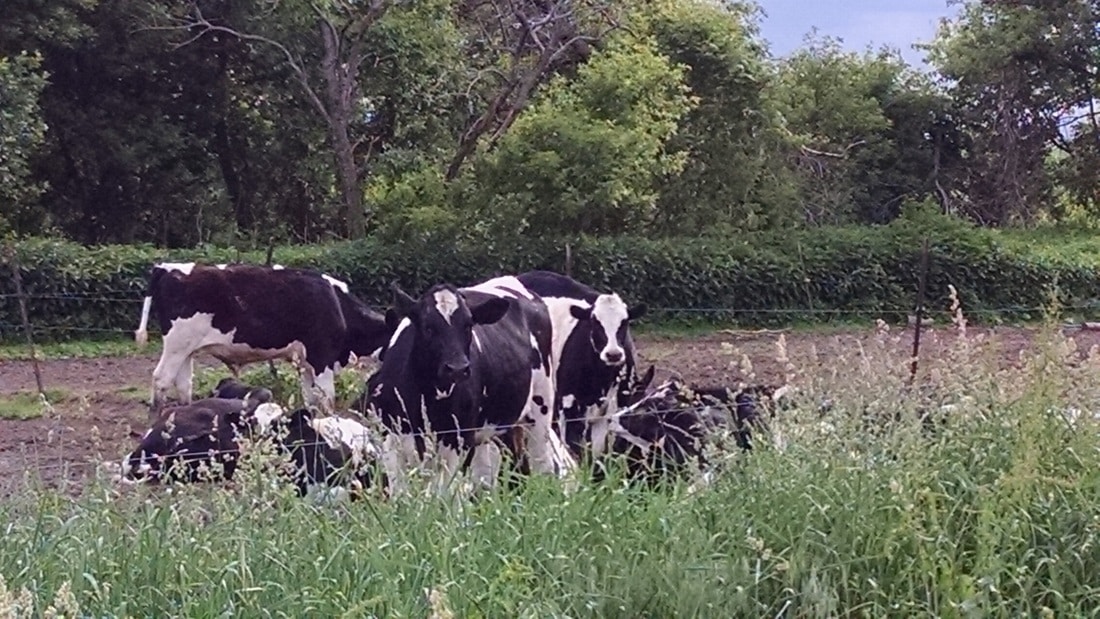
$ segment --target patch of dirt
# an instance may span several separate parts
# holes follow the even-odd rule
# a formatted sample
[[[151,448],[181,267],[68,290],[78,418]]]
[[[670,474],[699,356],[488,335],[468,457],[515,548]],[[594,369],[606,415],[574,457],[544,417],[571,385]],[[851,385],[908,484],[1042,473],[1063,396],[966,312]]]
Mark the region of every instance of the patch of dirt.
[[[31,420],[0,419],[0,497],[6,496],[21,484],[24,472],[50,485],[78,485],[94,472],[98,460],[117,461],[132,448],[131,429],[140,432],[146,428],[148,387],[157,360],[155,355],[42,361],[40,365],[46,389],[60,389],[67,394],[50,413]],[[694,337],[637,336],[637,344],[642,371],[651,363],[657,364],[657,382],[673,374],[703,385],[735,385],[740,381],[751,383],[784,383],[786,364],[777,359],[779,333],[718,332]],[[799,332],[784,333],[788,359],[800,374],[834,366],[839,353],[870,345],[875,337],[873,328],[830,334]],[[1016,363],[1022,350],[1033,348],[1037,329],[1015,327],[969,328],[969,335],[986,334],[985,346],[1004,364]],[[35,390],[34,369],[29,361],[0,361],[0,394]],[[920,362],[933,364],[955,336],[948,328],[925,329]],[[890,354],[902,365],[909,359],[913,331],[893,329]],[[1086,354],[1091,347],[1100,345],[1100,331],[1071,331],[1066,334],[1076,341],[1079,354]],[[752,375],[746,375],[740,363],[744,355],[752,361]],[[211,358],[201,358],[195,365],[223,367]]]

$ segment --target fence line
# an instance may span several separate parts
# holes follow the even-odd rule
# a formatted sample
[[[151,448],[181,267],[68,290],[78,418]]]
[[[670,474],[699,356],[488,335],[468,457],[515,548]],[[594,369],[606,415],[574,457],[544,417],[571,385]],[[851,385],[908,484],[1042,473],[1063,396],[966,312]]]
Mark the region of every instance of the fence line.
[[[718,404],[636,410],[629,410],[635,407],[627,407],[624,411],[613,415],[617,419],[651,416],[656,417],[674,413],[698,413],[719,406],[729,409],[736,408],[736,403]],[[456,435],[465,432],[475,432],[483,428],[479,426],[470,428],[458,428],[442,430],[429,430],[401,433],[410,436],[436,440],[441,436]],[[53,464],[36,466],[35,471],[50,471],[70,467],[96,467],[105,462],[114,462],[118,459],[98,461],[64,461]],[[199,452],[204,456],[214,457],[226,455],[239,455],[244,452],[239,448],[232,449],[210,449]],[[508,431],[519,428],[525,429],[530,427],[530,423],[517,422],[509,424],[503,424],[495,426],[497,430]],[[317,441],[295,442],[294,447],[319,447],[329,445],[328,441],[318,439]],[[360,438],[368,442],[379,433],[369,431],[361,433],[352,433],[349,438]],[[6,469],[0,469],[0,478],[25,471],[22,467]],[[250,436],[242,434],[239,438],[260,439],[270,437],[269,433]],[[356,411],[360,417],[374,419],[372,415]],[[346,418],[346,415],[332,415]],[[130,449],[123,458],[129,456]],[[64,448],[58,444],[59,451]],[[320,419],[328,417],[316,417]]]
[[[793,307],[771,308],[733,307],[697,307],[651,306],[648,311],[687,313],[734,313],[795,314],[847,313],[902,312],[912,311],[913,307],[903,306],[870,307],[864,308],[837,308]],[[88,293],[27,293],[22,297],[28,300],[65,300],[72,301],[122,303],[141,306],[144,296],[106,296]],[[1044,306],[1011,305],[991,308],[976,308],[968,311],[972,312],[1040,311],[1048,308]],[[1061,309],[1100,309],[1100,300],[1090,302],[1059,304]],[[18,299],[20,295],[13,293],[0,294],[0,299]],[[385,309],[389,305],[380,305],[368,302],[364,304],[373,309]],[[930,309],[926,311],[950,312],[945,309]]]

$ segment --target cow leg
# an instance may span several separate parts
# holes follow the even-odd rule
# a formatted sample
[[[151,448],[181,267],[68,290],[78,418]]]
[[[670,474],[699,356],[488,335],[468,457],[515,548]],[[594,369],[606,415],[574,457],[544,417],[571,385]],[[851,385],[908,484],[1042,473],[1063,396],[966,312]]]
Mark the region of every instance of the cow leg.
[[[488,441],[476,446],[473,452],[473,458],[470,469],[473,480],[476,488],[493,488],[499,476],[501,468],[501,452],[494,442]]]
[[[417,452],[414,435],[406,434],[388,433],[383,441],[382,464],[388,481],[389,493],[391,498],[407,493],[409,466],[417,457]]]
[[[530,394],[524,416],[532,422],[532,427],[525,434],[526,442],[524,451],[533,472],[553,474],[563,478],[576,467],[574,460],[555,446],[561,444],[560,437],[554,436],[552,409],[554,401],[554,387],[550,377],[540,368],[532,370],[530,389]]]
[[[180,366],[174,381],[177,393],[180,399],[184,404],[188,404],[192,402],[193,367],[194,363],[193,356],[189,356]]]
[[[462,461],[459,448],[462,441],[453,431],[437,436],[437,447],[436,451],[437,465],[435,488],[437,494],[443,494],[446,489],[452,485],[461,467]]]
[[[166,337],[161,357],[153,373],[151,408],[150,414],[153,419],[166,405],[170,391],[179,385],[177,378],[186,364],[190,368],[191,356],[191,349],[181,346]],[[190,379],[190,371],[187,375]],[[188,392],[190,391],[188,383]]]

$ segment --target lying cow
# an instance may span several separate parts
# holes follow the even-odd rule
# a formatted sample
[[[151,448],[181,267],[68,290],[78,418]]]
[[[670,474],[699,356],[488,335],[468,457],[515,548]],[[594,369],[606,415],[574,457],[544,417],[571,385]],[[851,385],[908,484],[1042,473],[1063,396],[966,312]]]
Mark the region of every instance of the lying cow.
[[[208,398],[185,405],[171,407],[141,439],[139,446],[122,463],[123,478],[153,481],[171,480],[184,482],[231,480],[238,467],[245,439],[271,438],[279,453],[287,457],[291,466],[286,472],[302,497],[316,486],[366,486],[369,481],[368,468],[377,455],[367,429],[356,421],[336,416],[317,418],[307,409],[300,409],[288,415],[278,406],[269,402],[220,398]]]
[[[305,405],[331,410],[335,396],[335,374],[354,357],[378,356],[391,335],[383,315],[374,311],[349,292],[347,284],[325,274],[309,270],[241,264],[209,266],[190,263],[160,263],[152,267],[136,341],[145,344],[150,311],[154,310],[163,336],[163,352],[153,374],[151,419],[165,404],[173,387],[184,404],[192,400],[193,356],[204,351],[225,363],[235,373],[248,363],[281,359],[299,363]]]
[[[682,472],[693,462],[696,468],[705,468],[704,442],[711,433],[724,430],[731,432],[738,446],[747,451],[752,449],[752,430],[766,427],[764,408],[771,406],[784,397],[787,387],[768,385],[757,385],[740,388],[711,387],[701,388],[673,378],[650,390],[655,369],[651,366],[642,379],[636,383],[630,396],[630,404],[609,416],[609,430],[604,445],[592,445],[592,452],[625,457],[627,474],[632,478],[643,478],[651,482],[670,474]],[[604,473],[598,457],[594,474],[598,480]]]
[[[122,464],[122,478],[142,480],[161,480],[168,479],[192,482],[203,480],[229,479],[233,477],[239,458],[239,436],[256,424],[265,425],[282,413],[282,409],[270,403],[270,392],[264,391],[249,399],[207,398],[184,405],[168,407],[139,440],[139,444]]]

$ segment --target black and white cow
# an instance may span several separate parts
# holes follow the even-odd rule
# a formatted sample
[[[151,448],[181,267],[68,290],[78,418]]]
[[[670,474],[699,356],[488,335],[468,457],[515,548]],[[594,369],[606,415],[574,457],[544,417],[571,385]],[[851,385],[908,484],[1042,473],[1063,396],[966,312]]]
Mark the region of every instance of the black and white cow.
[[[377,452],[367,428],[353,419],[338,416],[316,417],[307,409],[300,409],[288,415],[276,404],[249,399],[210,398],[166,409],[162,418],[140,438],[139,444],[122,463],[122,478],[129,480],[157,482],[164,481],[182,481],[187,482],[232,480],[242,457],[247,457],[244,439],[252,441],[270,439],[288,466],[279,468],[277,472],[294,483],[301,497],[318,487],[365,487],[370,481],[370,468],[376,459]]]
[[[492,438],[507,434],[518,424],[526,426],[522,457],[535,472],[564,474],[573,468],[573,461],[552,431],[554,397],[551,349],[552,327],[546,305],[513,277],[501,277],[461,289],[449,284],[436,284],[416,300],[394,285],[395,303],[393,319],[398,321],[379,369],[367,383],[367,403],[389,430],[382,456],[392,493],[404,491],[406,466],[425,455],[424,433],[429,430],[435,434],[444,477],[473,465],[473,476],[480,484],[493,484]]]
[[[641,303],[630,308],[616,293],[602,293],[567,276],[547,271],[529,271],[516,277],[529,290],[540,296],[548,308],[553,324],[553,358],[556,364],[555,387],[562,425],[558,427],[563,439],[575,457],[580,457],[587,445],[593,449],[593,455],[598,456],[607,436],[609,415],[625,405],[636,380],[635,351],[629,323],[643,316],[647,307]]]
[[[269,402],[271,392],[264,390],[249,400],[233,398],[205,398],[188,404],[167,407],[145,433],[139,437],[139,443],[122,463],[121,472],[123,479],[159,481],[169,479],[190,482],[232,479],[239,459],[239,438],[253,423],[245,418],[260,419],[260,425],[267,425],[283,412],[281,408]]]
[[[223,361],[234,371],[245,364],[278,359],[303,361],[299,365],[305,404],[330,410],[335,396],[334,374],[354,356],[377,356],[391,334],[382,315],[369,308],[349,292],[347,284],[322,273],[309,270],[241,264],[212,266],[189,263],[161,263],[152,267],[140,325],[134,336],[140,345],[145,343],[150,309],[154,310],[163,335],[163,352],[153,374],[152,417],[163,407],[173,386],[183,404],[191,401],[193,356],[203,351]],[[323,395],[319,398],[314,391],[315,385]]]

